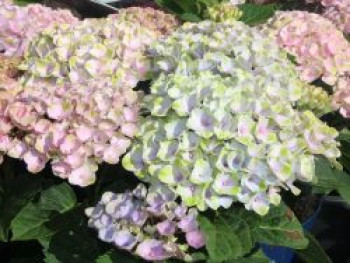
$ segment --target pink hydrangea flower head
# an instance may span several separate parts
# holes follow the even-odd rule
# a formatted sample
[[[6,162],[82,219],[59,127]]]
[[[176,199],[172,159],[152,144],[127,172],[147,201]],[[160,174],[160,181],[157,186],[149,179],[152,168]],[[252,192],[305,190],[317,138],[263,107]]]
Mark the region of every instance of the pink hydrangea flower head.
[[[301,78],[307,82],[311,82],[319,78],[329,85],[335,85],[338,79],[348,71],[350,66],[350,44],[339,30],[327,19],[317,14],[300,11],[290,11],[286,12],[277,12],[275,16],[270,20],[265,27],[266,32],[274,36],[279,46],[291,54],[295,56]]]
[[[39,33],[44,29],[53,25],[56,23],[75,23],[79,20],[73,16],[70,11],[64,10],[56,10],[37,4],[30,5],[23,7],[16,6],[8,1],[5,1],[0,8],[0,52],[7,56],[22,56],[30,41]]]
[[[346,0],[308,0],[305,2],[310,3],[320,3],[324,8],[322,12],[322,15],[326,18],[333,22],[338,28],[346,34],[350,34],[350,1]]]
[[[6,154],[25,160],[31,172],[35,173],[44,167],[46,162],[52,162],[52,168],[55,175],[68,180],[72,184],[84,187],[94,183],[98,164],[102,163],[117,164],[131,143],[131,139],[138,131],[140,93],[133,90],[140,80],[145,80],[150,66],[149,60],[144,53],[147,47],[161,36],[170,32],[177,23],[175,18],[162,12],[151,9],[140,10],[136,9],[126,10],[124,15],[120,14],[102,19],[87,19],[79,22],[67,11],[54,11],[40,5],[29,5],[25,9],[11,5],[0,10],[0,24],[11,27],[21,38],[20,45],[2,46],[5,40],[17,38],[1,35],[5,27],[0,27],[0,47],[4,53],[0,58],[9,63],[9,58],[5,57],[25,54],[23,60],[15,65],[21,70],[20,80],[13,78],[8,66],[0,64],[0,77],[7,80],[0,82],[0,133],[4,136],[8,136],[12,147],[2,147],[1,156]],[[26,22],[29,17],[36,19],[36,24],[28,30]],[[158,24],[152,28],[150,20],[159,18]],[[14,20],[1,19],[10,15]]]

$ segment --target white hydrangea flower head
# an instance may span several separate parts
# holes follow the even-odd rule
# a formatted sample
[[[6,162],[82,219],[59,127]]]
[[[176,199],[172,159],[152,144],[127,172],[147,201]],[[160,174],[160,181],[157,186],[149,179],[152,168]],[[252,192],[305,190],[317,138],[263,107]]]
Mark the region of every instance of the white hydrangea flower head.
[[[158,77],[151,87],[151,94],[144,99],[144,107],[150,114],[142,119],[139,131],[130,151],[123,159],[124,168],[134,172],[141,179],[148,182],[162,182],[181,198],[187,206],[196,206],[199,210],[227,208],[235,201],[243,203],[247,209],[252,210],[262,215],[268,212],[270,204],[278,205],[281,199],[279,193],[281,189],[289,189],[296,195],[300,190],[292,184],[297,180],[308,182],[315,177],[315,155],[323,155],[332,160],[336,159],[340,154],[336,140],[337,131],[323,123],[310,111],[297,110],[297,103],[301,99],[304,83],[298,79],[298,74],[284,52],[280,50],[273,40],[240,22],[233,21],[222,23],[205,21],[197,24],[187,23],[166,39],[156,42],[148,52],[153,58],[152,68]]]

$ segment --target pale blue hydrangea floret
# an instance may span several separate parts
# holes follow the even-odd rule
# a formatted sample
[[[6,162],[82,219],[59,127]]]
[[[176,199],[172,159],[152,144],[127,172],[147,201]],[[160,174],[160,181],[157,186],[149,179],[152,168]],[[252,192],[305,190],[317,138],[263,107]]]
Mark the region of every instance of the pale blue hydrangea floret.
[[[199,228],[197,221],[197,212],[193,209],[188,209],[184,206],[180,205],[175,202],[175,195],[168,189],[161,185],[156,184],[147,189],[144,185],[140,184],[133,192],[128,192],[119,194],[115,194],[111,192],[104,193],[99,203],[94,207],[86,209],[86,213],[89,218],[89,226],[98,230],[98,235],[101,240],[105,242],[112,243],[118,248],[129,251],[147,260],[163,260],[168,258],[189,259],[192,258],[188,252],[189,246],[197,249],[203,247],[205,242],[204,237]],[[185,237],[186,243],[180,243],[178,239],[181,234]]]
[[[131,150],[123,159],[124,168],[134,172],[139,178],[150,182],[159,181],[166,185],[189,206],[196,206],[199,210],[227,208],[235,201],[243,203],[247,209],[252,210],[262,215],[268,212],[270,204],[278,205],[281,198],[279,194],[281,188],[290,190],[297,195],[300,190],[292,184],[297,180],[308,182],[315,177],[315,155],[323,155],[333,161],[340,155],[336,141],[337,131],[323,123],[311,112],[297,110],[297,102],[301,99],[303,83],[299,80],[293,65],[272,40],[240,22],[232,22],[218,23],[206,21],[196,24],[187,23],[168,38],[157,42],[149,51],[153,59],[153,69],[157,77],[151,88],[151,95],[145,97],[144,108],[151,113],[142,120],[137,139],[134,143]]]

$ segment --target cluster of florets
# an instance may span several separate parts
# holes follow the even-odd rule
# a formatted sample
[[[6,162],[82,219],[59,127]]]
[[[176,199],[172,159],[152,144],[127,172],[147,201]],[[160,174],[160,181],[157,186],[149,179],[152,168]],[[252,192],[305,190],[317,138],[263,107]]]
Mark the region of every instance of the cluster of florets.
[[[0,152],[14,158],[23,159],[27,165],[28,170],[33,173],[41,171],[49,160],[52,160],[52,168],[55,175],[68,180],[72,184],[84,186],[94,183],[97,164],[103,161],[112,164],[118,163],[120,157],[131,143],[130,139],[136,133],[138,114],[138,94],[128,87],[123,89],[114,84],[101,80],[92,80],[88,83],[82,84],[65,84],[59,85],[46,81],[40,82],[36,81],[34,86],[26,86],[17,94],[8,98],[0,98],[0,112],[1,126],[0,130],[1,142]]]
[[[236,5],[229,2],[224,2],[219,4],[211,6],[208,7],[206,15],[208,19],[213,20],[211,21],[221,22],[229,20],[238,20],[243,14]]]
[[[141,257],[146,260],[153,261],[165,260],[169,258],[186,259],[190,259],[189,248],[198,249],[205,245],[205,240],[204,236],[200,230],[197,221],[197,214],[196,210],[187,208],[176,203],[174,194],[170,191],[160,185],[152,185],[148,191],[144,185],[140,184],[133,192],[128,192],[119,194],[115,194],[111,192],[104,193],[99,203],[94,207],[86,209],[86,213],[89,218],[89,226],[98,230],[98,235],[101,240],[105,242],[112,243],[117,247],[121,249],[126,250]],[[184,242],[180,242],[182,235],[184,238]]]
[[[123,159],[123,166],[145,181],[159,181],[165,184],[181,197],[186,206],[196,206],[201,210],[228,207],[235,201],[243,202],[247,209],[251,209],[262,215],[267,213],[270,203],[277,205],[280,201],[279,188],[291,189],[296,195],[300,191],[293,184],[294,180],[310,181],[315,175],[315,155],[323,155],[332,160],[340,156],[335,139],[337,131],[321,122],[311,111],[300,111],[295,109],[298,101],[301,97],[304,84],[299,80],[293,65],[271,39],[240,22],[217,23],[207,21],[196,24],[186,24],[168,38],[157,42],[149,51],[154,61],[153,68],[158,77],[151,87],[151,95],[145,97],[144,107],[149,111],[150,115],[142,119],[139,131],[130,151]]]
[[[9,82],[13,82],[17,80],[16,79],[18,75],[18,70],[17,68],[20,63],[20,59],[16,57],[5,57],[1,55],[0,56],[0,88],[6,89],[5,88],[8,84],[9,86]]]
[[[110,17],[106,19],[87,19],[76,25],[62,25],[57,27],[44,30],[41,35],[32,42],[25,55],[26,60],[20,65],[20,69],[26,71],[24,77],[25,85],[35,84],[36,79],[46,79],[55,80],[56,83],[65,83],[80,84],[87,83],[92,79],[101,79],[110,82],[114,81],[116,86],[121,87],[134,87],[139,81],[144,79],[149,67],[149,62],[147,57],[143,53],[146,47],[158,38],[156,33],[144,27],[135,21],[118,19]]]
[[[140,24],[144,27],[154,32],[159,36],[164,36],[170,34],[175,28],[179,26],[179,22],[175,16],[168,14],[150,7],[145,8],[135,7],[129,7],[131,8],[121,9],[117,14],[111,15],[112,18],[116,18],[119,20],[130,21],[134,21]]]
[[[73,16],[69,10],[56,10],[37,4],[30,5],[23,7],[16,6],[9,2],[0,3],[0,53],[6,56],[22,56],[30,42],[34,37],[44,29],[55,24],[66,23],[73,24],[79,20]]]
[[[3,136],[8,129],[8,121],[4,116],[3,112],[6,106],[21,89],[21,87],[15,77],[16,77],[18,73],[16,68],[20,61],[18,58],[10,57],[12,58],[5,57],[0,55],[0,165],[3,161],[4,147],[7,146],[7,142],[6,137]]]
[[[302,91],[302,95],[300,99],[297,103],[297,108],[300,110],[311,110],[314,114],[318,116],[322,116],[332,111],[332,96],[329,95],[323,88],[308,84],[305,83],[304,87]]]
[[[310,3],[320,2],[324,8],[322,15],[330,20],[342,31],[346,34],[350,34],[350,1],[348,0],[308,0],[305,2]]]
[[[324,13],[323,11],[323,16],[329,19],[342,31],[346,34],[350,34],[350,1],[348,0],[322,0],[322,4],[325,8]]]
[[[335,85],[339,78],[349,70],[350,64],[350,44],[339,30],[328,20],[317,14],[299,11],[293,11],[289,12],[277,12],[275,16],[268,22],[265,28],[267,33],[275,36],[278,44],[289,53],[295,56],[301,78],[307,82],[311,82],[319,78],[329,85]]]
[[[339,110],[340,114],[345,118],[350,118],[350,72],[349,74],[342,77],[338,82],[337,89],[333,96],[333,100],[332,103],[335,110]]]
[[[55,175],[68,179],[71,184],[85,186],[94,183],[98,164],[102,162],[117,164],[120,156],[126,151],[137,129],[139,106],[138,102],[140,94],[133,89],[139,81],[144,79],[149,67],[149,60],[143,53],[146,47],[158,38],[159,33],[145,28],[135,19],[118,16],[100,20],[94,19],[86,20],[74,25],[64,24],[44,30],[37,38],[32,41],[19,68],[24,71],[21,81],[23,87],[21,91],[10,99],[1,99],[1,121],[7,125],[0,127],[3,145],[0,149],[2,153],[25,161],[30,172],[36,173],[43,169],[46,163],[51,160],[52,168]]]

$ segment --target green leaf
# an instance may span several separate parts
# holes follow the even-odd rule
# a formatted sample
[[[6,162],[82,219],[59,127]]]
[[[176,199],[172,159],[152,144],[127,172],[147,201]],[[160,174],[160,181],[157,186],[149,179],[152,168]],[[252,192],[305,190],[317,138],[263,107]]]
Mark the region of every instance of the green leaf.
[[[37,204],[29,203],[24,207],[14,219],[11,224],[13,235],[12,240],[17,241],[22,241],[36,239],[40,239],[44,240],[48,237],[52,235],[52,231],[44,226],[45,223],[49,221],[50,211],[43,211]]]
[[[206,245],[211,261],[222,261],[236,259],[241,257],[250,251],[253,247],[253,240],[250,232],[249,225],[241,218],[231,213],[225,213],[220,216],[216,217],[212,222],[208,219],[203,216],[199,218],[200,226],[206,237],[207,245]]]
[[[187,13],[196,12],[196,1],[180,0],[176,0],[176,4],[182,8],[183,12]]]
[[[270,259],[262,252],[264,251],[258,250],[257,252],[252,255],[248,257],[241,258],[237,260],[234,260],[226,263],[269,263],[270,261]]]
[[[347,186],[338,188],[338,192],[344,200],[345,201],[350,205],[350,186],[345,187]]]
[[[140,263],[144,262],[144,261],[138,258],[134,257],[127,253],[119,250],[114,250],[114,251],[104,254],[97,258],[96,263],[113,263],[117,262],[130,263]]]
[[[338,135],[337,140],[341,141],[345,141],[350,142],[350,131],[347,129],[342,129],[344,130],[340,131],[339,136]]]
[[[64,183],[52,186],[46,190],[42,192],[38,203],[28,203],[18,214],[14,219],[11,224],[13,235],[12,240],[19,241],[36,239],[41,241],[50,239],[53,234],[67,225],[67,221],[62,224],[61,218],[65,215],[61,216],[55,212],[61,213],[63,214],[71,210],[76,204],[76,198],[74,193],[68,184]],[[70,218],[66,218],[68,221]]]
[[[77,201],[76,198],[75,194],[71,187],[66,183],[61,183],[61,184],[53,186],[46,190],[42,192],[39,203],[40,203],[40,205],[43,210],[56,211],[60,213],[63,213],[70,210],[74,207],[75,207]]]
[[[316,239],[310,233],[306,233],[306,235],[309,241],[309,245],[306,249],[302,250],[296,250],[297,255],[306,263],[332,263],[331,259],[328,256],[322,247]]]
[[[254,244],[254,243],[250,228],[248,224],[245,220],[234,214],[231,214],[226,216],[226,215],[221,218],[222,222],[222,223],[226,224],[230,226],[232,232],[233,232],[237,235],[239,239],[242,252],[241,255],[243,255],[249,252],[253,248]]]
[[[308,245],[308,241],[304,235],[303,229],[300,223],[290,208],[289,208],[284,204],[279,205],[279,206],[271,208],[269,212],[266,216],[261,218],[257,215],[251,216],[249,220],[249,223],[252,230],[252,234],[254,238],[257,242],[273,245],[284,246],[296,249],[303,249]],[[242,216],[248,213],[244,211]]]
[[[278,7],[276,4],[261,5],[251,4],[240,4],[242,5],[238,5],[239,11],[240,9],[243,13],[242,17],[239,20],[249,25],[254,25],[266,22],[269,18],[273,16]]]
[[[180,14],[184,12],[184,11],[175,1],[171,0],[155,0],[156,4],[157,4],[161,7],[166,9],[176,14]]]
[[[44,259],[44,263],[61,263],[55,256],[55,255],[49,252],[48,253],[48,248],[44,248],[43,253],[45,257]]]
[[[0,167],[0,236],[0,241],[7,241],[9,236],[11,222],[20,211],[23,207],[27,205],[41,189],[41,184],[42,178],[39,176],[34,176],[28,173],[21,174],[17,174],[15,162],[11,159],[7,159]]]
[[[180,18],[185,21],[194,22],[200,22],[202,19],[198,16],[196,14],[190,13],[185,13],[181,15],[180,14]]]
[[[41,245],[44,247],[43,251],[44,257],[45,255],[44,262],[47,263],[64,263],[64,261],[59,260],[53,252],[49,251],[49,247],[52,241],[52,237],[61,233],[66,233],[80,226],[86,227],[86,219],[84,215],[84,211],[82,207],[78,206],[69,211],[63,214],[58,214],[45,224],[45,227],[52,230],[52,234],[49,239],[44,240],[40,240]]]
[[[222,262],[226,261],[233,262],[237,262],[232,260],[239,259],[248,254],[257,242],[272,245],[276,245],[290,247],[296,249],[302,249],[307,247],[308,241],[304,235],[303,228],[293,213],[284,203],[277,207],[272,207],[267,215],[262,217],[251,211],[248,211],[242,207],[233,207],[218,214],[211,220],[203,216],[199,217],[200,227],[206,237],[207,244],[206,246],[211,262]]]
[[[19,6],[24,6],[35,3],[39,3],[42,1],[38,0],[14,0],[14,4],[18,5]]]
[[[230,226],[226,224],[220,218],[215,225],[204,217],[200,217],[199,220],[201,229],[204,233],[206,237],[206,247],[209,254],[211,260],[221,262],[227,260],[238,258],[241,254],[242,249],[240,243],[238,236],[232,230],[231,232]]]
[[[88,230],[86,224],[81,224],[83,225],[74,226],[58,233],[52,237],[49,245],[48,252],[55,256],[57,260],[63,263],[89,263],[96,262],[96,260],[100,254],[97,238],[93,235],[90,235]]]
[[[332,190],[338,190],[339,188],[346,187],[350,187],[350,176],[344,172],[335,169],[331,167],[329,161],[324,158],[317,158],[316,161],[316,172],[317,182],[314,183],[316,186]]]

